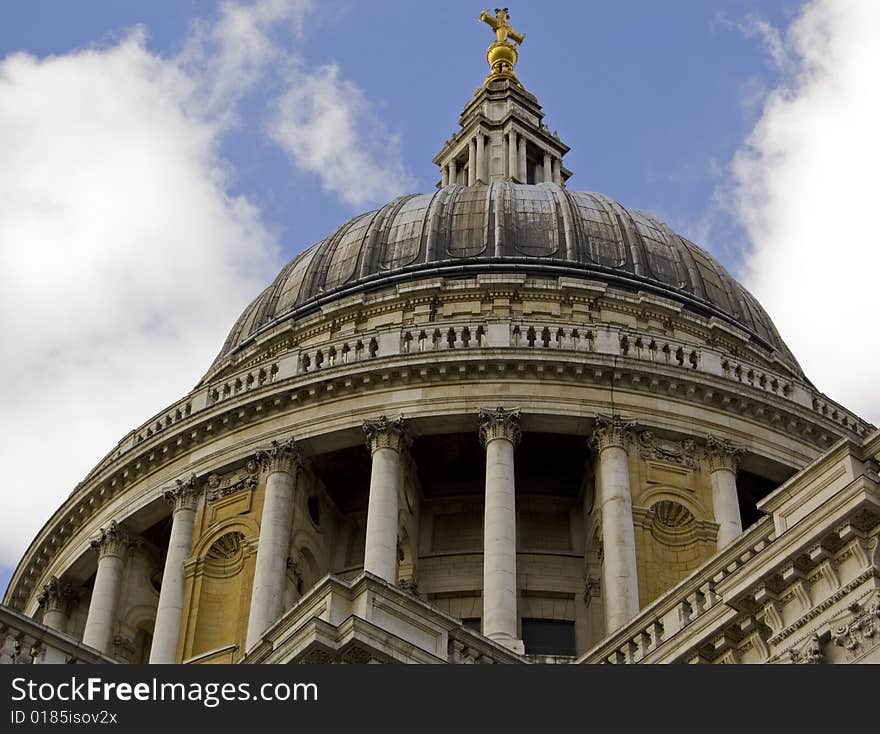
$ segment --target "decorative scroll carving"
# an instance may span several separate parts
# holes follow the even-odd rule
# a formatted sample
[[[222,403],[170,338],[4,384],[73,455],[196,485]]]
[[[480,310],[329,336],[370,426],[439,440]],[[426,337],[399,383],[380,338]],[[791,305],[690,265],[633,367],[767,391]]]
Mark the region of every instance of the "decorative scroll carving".
[[[618,415],[610,415],[597,414],[595,422],[595,428],[591,438],[591,444],[597,448],[599,452],[611,447],[627,448],[627,442],[632,433],[637,429],[638,425],[635,421],[625,419]]]
[[[366,439],[366,444],[371,454],[381,448],[388,448],[401,453],[410,443],[405,418],[401,416],[396,419],[390,419],[383,415],[376,419],[363,421],[363,428]]]
[[[740,455],[744,453],[745,449],[734,444],[729,440],[710,435],[707,437],[705,458],[710,472],[726,469],[733,472],[737,470]]]
[[[73,590],[71,586],[56,577],[52,577],[44,586],[38,598],[38,603],[46,612],[56,611],[60,611],[67,615],[70,603],[74,596]]]
[[[880,594],[867,604],[863,606],[855,601],[849,608],[850,619],[831,628],[831,637],[836,645],[845,649],[850,657],[854,657],[864,650],[880,643]]]
[[[788,651],[789,657],[792,663],[797,664],[820,664],[824,662],[824,654],[821,639],[818,634],[813,634],[803,649],[799,650],[793,648]]]
[[[638,453],[644,459],[659,460],[682,465],[692,469],[697,468],[697,450],[696,443],[690,439],[680,442],[666,441],[658,438],[650,431],[646,430],[638,433]]]
[[[98,553],[99,559],[105,556],[121,556],[132,548],[140,543],[140,539],[127,533],[120,527],[116,521],[112,521],[107,528],[101,528],[99,536],[91,540],[90,547]]]
[[[256,451],[255,459],[263,469],[269,473],[278,472],[293,474],[302,466],[302,461],[293,439],[291,438],[281,442],[273,440],[268,448]]]
[[[213,474],[208,478],[208,485],[207,500],[210,502],[214,501],[246,489],[253,489],[257,487],[258,481],[255,476],[247,476],[243,478],[237,478],[235,475],[221,478],[219,475]]]
[[[166,502],[173,507],[173,513],[182,510],[195,510],[198,498],[201,488],[198,483],[196,475],[192,474],[188,479],[176,479],[176,486],[170,489],[164,490],[163,496]]]
[[[511,442],[516,446],[521,442],[522,434],[519,422],[522,411],[518,408],[506,410],[500,406],[494,409],[484,408],[479,409],[479,435],[481,443],[485,446],[491,441],[498,438],[502,438]]]

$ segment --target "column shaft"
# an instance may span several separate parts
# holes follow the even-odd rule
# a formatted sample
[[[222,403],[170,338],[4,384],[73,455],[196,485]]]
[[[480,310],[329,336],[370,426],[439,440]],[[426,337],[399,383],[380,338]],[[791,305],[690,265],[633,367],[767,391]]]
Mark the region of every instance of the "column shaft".
[[[497,409],[480,409],[480,438],[486,449],[483,580],[483,607],[482,626],[484,635],[518,652],[523,652],[523,646],[517,635],[516,523],[514,457],[515,447],[521,437],[518,410]]]
[[[454,159],[449,162],[449,185],[458,183],[458,176],[457,163]]]
[[[444,187],[449,184],[449,168],[448,164],[441,167],[441,186]]]
[[[561,161],[558,157],[554,157],[552,163],[552,170],[553,182],[557,184],[562,185],[561,165]]]
[[[709,471],[713,497],[714,520],[719,524],[717,539],[717,549],[721,549],[742,534],[742,526],[736,482],[736,472],[738,464],[738,458],[745,450],[735,445],[731,441],[710,435],[707,440],[706,459]]]
[[[149,662],[153,664],[176,663],[183,612],[185,589],[185,572],[184,565],[191,552],[196,510],[197,487],[193,478],[188,482],[178,481],[177,489],[164,493],[165,499],[173,504],[172,526],[163,573]]]
[[[627,454],[625,448],[610,446],[601,451],[599,463],[603,549],[603,570],[604,582],[603,593],[605,605],[606,629],[609,633],[624,625],[638,613],[638,595],[635,545]]]
[[[485,141],[483,133],[479,132],[476,138],[476,181],[474,182],[486,183],[487,179],[485,171]]]
[[[508,172],[510,180],[519,180],[518,163],[517,138],[517,133],[511,129],[508,134]]]
[[[473,138],[468,145],[468,186],[473,186],[476,182],[476,142]]]
[[[295,477],[299,462],[292,440],[284,443],[273,442],[272,448],[257,455],[259,459],[267,469],[267,474],[248,625],[246,649],[250,649],[259,642],[265,632],[283,614],[287,564],[293,520]]]
[[[488,637],[504,642],[517,639],[516,584],[516,564],[514,446],[512,442],[503,438],[497,438],[486,444],[486,473],[484,529],[483,616],[483,633]]]
[[[105,554],[99,560],[92,595],[83,636],[83,643],[96,649],[103,653],[108,653],[116,617],[119,593],[124,565],[124,560],[121,555]]]
[[[543,169],[543,181],[549,183],[553,182],[553,170],[552,157],[549,152],[544,152]]]
[[[717,540],[717,546],[719,550],[734,540],[742,534],[742,525],[738,500],[735,473],[728,468],[720,468],[710,474],[715,520],[719,525]]]
[[[398,497],[400,478],[400,455],[394,448],[383,447],[373,450],[366,532],[364,570],[376,575],[394,585],[397,581]]]
[[[518,153],[518,173],[520,182],[527,183],[528,168],[527,167],[527,154],[526,150],[527,146],[526,140],[524,136],[519,136]]]

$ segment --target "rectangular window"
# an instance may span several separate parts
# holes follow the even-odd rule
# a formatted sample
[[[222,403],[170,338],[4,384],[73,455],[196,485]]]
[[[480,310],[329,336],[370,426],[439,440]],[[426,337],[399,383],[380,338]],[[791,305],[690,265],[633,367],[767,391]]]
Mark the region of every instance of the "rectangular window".
[[[570,621],[556,620],[522,619],[522,636],[526,654],[562,656],[576,656],[574,622]]]

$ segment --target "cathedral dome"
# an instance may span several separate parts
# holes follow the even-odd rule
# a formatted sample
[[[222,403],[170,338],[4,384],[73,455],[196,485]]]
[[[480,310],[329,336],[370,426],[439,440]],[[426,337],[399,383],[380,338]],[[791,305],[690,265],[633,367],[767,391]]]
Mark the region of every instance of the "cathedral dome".
[[[334,299],[423,277],[467,277],[481,274],[518,272],[536,276],[584,278],[624,290],[650,292],[667,298],[688,311],[717,319],[746,331],[755,345],[773,354],[798,377],[804,375],[760,303],[707,252],[649,214],[629,208],[599,193],[571,191],[555,183],[521,184],[495,180],[488,184],[442,186],[436,193],[404,195],[378,209],[354,217],[289,262],[270,285],[248,307],[233,326],[215,365],[282,321],[305,315]]]

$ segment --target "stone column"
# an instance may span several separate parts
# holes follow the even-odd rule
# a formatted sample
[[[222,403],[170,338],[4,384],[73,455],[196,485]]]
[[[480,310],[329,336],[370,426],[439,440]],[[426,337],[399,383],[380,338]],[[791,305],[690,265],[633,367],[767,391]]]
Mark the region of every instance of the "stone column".
[[[481,130],[477,135],[476,140],[476,171],[475,182],[486,183],[487,179],[485,171],[485,139]]]
[[[38,600],[40,605],[43,609],[43,624],[52,629],[59,632],[65,632],[67,623],[70,605],[73,595],[72,587],[54,576],[44,585]]]
[[[455,159],[451,159],[449,165],[449,184],[451,185],[457,183],[458,174],[457,167],[457,163]]]
[[[377,576],[392,584],[397,583],[398,509],[398,500],[402,477],[401,454],[409,442],[403,417],[393,420],[381,415],[378,419],[364,421],[363,428],[372,460],[365,543],[364,570]]]
[[[553,166],[551,153],[549,151],[545,151],[543,165],[543,178],[544,182],[553,183]]]
[[[83,643],[96,649],[105,654],[109,653],[116,619],[123,571],[127,554],[137,541],[120,527],[116,522],[112,521],[107,528],[101,528],[99,536],[91,541],[91,547],[99,554],[98,565],[83,636]]]
[[[446,187],[449,183],[449,168],[448,164],[441,167],[441,187]]]
[[[623,420],[620,416],[605,416],[599,415],[597,419],[592,441],[598,450],[599,505],[601,515],[603,554],[603,579],[602,592],[604,605],[606,632],[610,633],[624,625],[638,613],[639,607],[636,558],[627,446],[629,433],[636,428],[636,423]]]
[[[559,185],[562,185],[561,164],[561,159],[557,157],[554,157],[552,163],[553,178],[553,182]]]
[[[519,136],[518,155],[518,168],[519,178],[522,183],[527,183],[527,175],[528,170],[527,165],[527,154],[526,150],[527,146],[526,140],[524,136]]]
[[[707,440],[706,460],[710,473],[715,521],[719,524],[717,539],[717,549],[719,550],[734,540],[742,534],[742,524],[739,506],[736,482],[736,472],[738,464],[738,457],[745,451],[728,440],[710,436]]]
[[[476,140],[472,138],[468,145],[468,186],[473,186],[476,182]]]
[[[256,457],[266,474],[265,489],[248,624],[246,650],[258,643],[268,628],[279,619],[284,610],[287,564],[292,531],[296,477],[302,463],[292,438],[283,442],[273,441],[268,449],[258,451]]]
[[[508,156],[509,178],[512,180],[519,180],[518,165],[517,134],[514,130],[510,130],[508,134]]]
[[[188,480],[176,480],[176,486],[164,492],[163,497],[172,507],[172,526],[163,573],[149,660],[150,664],[176,663],[183,611],[185,590],[185,575],[184,564],[191,554],[197,502],[200,489],[194,473]]]
[[[519,423],[520,409],[506,410],[500,407],[496,409],[480,409],[480,439],[486,450],[483,581],[483,613],[482,622],[484,635],[518,652],[523,652],[522,643],[517,637],[516,536],[514,451],[521,438]]]

